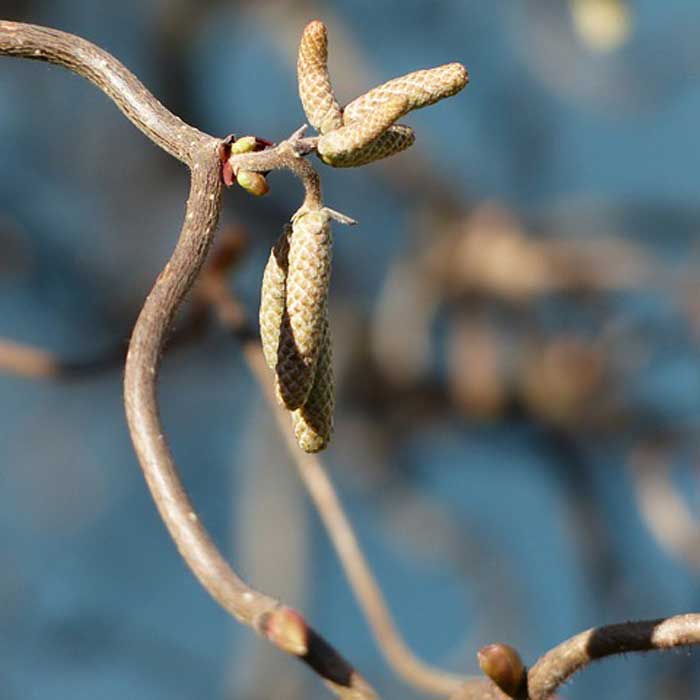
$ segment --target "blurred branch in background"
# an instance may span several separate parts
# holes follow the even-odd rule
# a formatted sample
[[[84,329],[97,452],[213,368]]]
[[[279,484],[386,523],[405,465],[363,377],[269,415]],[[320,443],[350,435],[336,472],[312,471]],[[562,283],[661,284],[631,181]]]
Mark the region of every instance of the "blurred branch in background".
[[[640,513],[650,531],[663,549],[695,571],[700,570],[700,521],[691,511],[687,502],[674,484],[671,477],[672,451],[670,447],[661,445],[641,445],[633,450],[628,461],[629,468],[635,490],[636,499]]]
[[[603,209],[619,197],[607,176],[608,161],[588,164],[593,181],[575,180],[561,162],[551,183],[543,174],[547,162],[522,125],[530,120],[557,149],[568,150],[559,130],[568,130],[599,158],[594,140],[609,130],[619,141],[628,130],[650,145],[660,142],[659,167],[673,158],[659,132],[661,121],[675,125],[670,99],[686,90],[697,53],[697,21],[659,20],[652,33],[641,8],[620,0],[574,0],[556,5],[544,0],[529,0],[521,5],[494,4],[514,30],[509,43],[539,85],[526,81],[517,61],[500,56],[506,79],[493,72],[477,81],[481,94],[507,92],[505,118],[491,105],[477,136],[488,143],[478,152],[464,138],[455,144],[475,163],[465,176],[443,166],[428,148],[376,166],[368,175],[414,206],[400,251],[390,263],[378,304],[364,307],[348,294],[348,283],[361,287],[368,280],[362,256],[336,262],[336,293],[344,294],[338,322],[342,428],[337,436],[337,451],[352,468],[350,478],[379,505],[383,530],[404,549],[444,569],[455,568],[488,624],[479,631],[471,618],[462,644],[473,651],[482,636],[521,635],[536,649],[540,633],[552,638],[551,623],[582,614],[580,598],[589,593],[596,601],[582,621],[634,616],[669,599],[670,610],[694,608],[678,591],[694,590],[698,508],[678,480],[674,456],[697,443],[697,410],[682,397],[694,388],[692,372],[671,385],[667,380],[680,353],[697,360],[699,277],[696,251],[676,234],[686,227],[672,213],[683,206],[680,198],[655,215],[638,202],[621,204],[638,218],[623,226]],[[524,427],[548,468],[547,483],[560,487],[573,524],[564,522],[579,587],[559,588],[561,609],[537,630],[542,608],[531,604],[532,586],[548,591],[545,573],[532,571],[515,578],[508,566],[522,539],[515,537],[508,548],[485,538],[490,551],[480,554],[479,514],[472,508],[466,518],[444,506],[431,487],[439,470],[439,450],[421,472],[402,457],[429,433],[467,435],[464,450],[449,468],[471,470],[472,436],[488,433],[505,444]],[[335,82],[340,93],[353,96],[378,81],[383,71],[381,56],[369,60],[338,6],[317,2],[239,2],[232,16],[249,19],[248,28],[269,33],[292,67],[296,57],[296,36],[309,17],[321,15],[333,23]],[[168,75],[164,101],[186,117],[200,108],[192,96],[193,57],[211,35],[213,11],[232,7],[228,1],[163,3],[153,41],[167,61],[155,70]],[[522,211],[482,174],[499,148],[524,154],[524,175],[536,194]],[[8,341],[0,347],[6,371],[65,378],[73,360],[72,348],[64,361],[32,347],[24,349]],[[114,210],[144,207],[144,181],[114,169]],[[694,697],[696,656],[673,655],[673,691],[659,694],[680,699]],[[23,270],[26,253],[12,225],[0,229],[4,252],[0,264],[2,280]],[[624,505],[627,495],[649,529],[642,559],[648,571],[631,570],[626,557],[642,545],[627,546],[634,532]],[[617,143],[608,150],[626,161],[623,195],[638,197],[635,177],[649,169],[645,147],[617,151]],[[540,214],[563,193],[587,187],[606,198],[577,208],[565,200],[559,221],[543,226]],[[607,678],[642,680],[623,691],[653,698],[660,673],[649,656],[644,676],[631,665]],[[252,236],[269,239],[285,216],[283,204],[271,199],[255,215]],[[665,553],[679,564],[674,575],[648,575]],[[180,203],[162,198],[151,203],[155,217],[180,208]],[[469,697],[503,697],[486,680]],[[119,278],[124,272],[114,259],[94,273]],[[460,528],[475,528],[474,542],[460,542]],[[426,520],[440,529],[439,543],[422,527]],[[697,231],[697,213],[688,208],[690,236]],[[601,126],[590,115],[601,112],[615,115]],[[451,9],[446,5],[431,9],[431,21]],[[584,681],[565,691],[567,696],[586,690]],[[562,101],[574,109],[552,118]],[[471,19],[493,11],[477,4]],[[143,235],[141,253],[158,241]],[[420,644],[424,641],[411,630],[409,613],[405,631]],[[111,367],[116,368],[124,352],[117,346]],[[507,181],[515,164],[509,162],[500,177]],[[593,226],[586,221],[591,211],[602,213]],[[237,285],[246,296],[247,271]],[[650,378],[658,382],[653,394],[646,389]],[[494,484],[503,466],[493,463]],[[164,178],[159,186],[166,192],[173,182]],[[621,473],[625,490],[614,493]],[[149,162],[139,151],[138,168]],[[18,12],[32,4],[13,2]],[[570,170],[583,165],[572,156]],[[401,35],[408,25],[391,25]],[[675,248],[681,262],[669,262]],[[487,45],[496,39],[489,26]]]

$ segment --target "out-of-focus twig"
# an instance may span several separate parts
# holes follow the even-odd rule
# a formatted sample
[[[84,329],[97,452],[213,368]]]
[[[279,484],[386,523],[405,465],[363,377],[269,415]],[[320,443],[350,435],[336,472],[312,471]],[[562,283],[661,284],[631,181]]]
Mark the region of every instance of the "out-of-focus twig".
[[[0,373],[12,374],[28,378],[36,378],[41,379],[55,377],[62,373],[62,364],[49,352],[30,346],[21,344],[8,340],[0,340]]]
[[[635,449],[628,462],[634,485],[638,508],[648,528],[661,546],[694,569],[700,568],[700,523],[693,517],[688,506],[674,487],[670,477],[669,466],[669,454],[661,448],[648,446]]]
[[[450,700],[504,700],[509,697],[515,700],[550,700],[558,688],[576,673],[595,661],[607,657],[635,652],[659,651],[700,644],[700,614],[686,614],[672,617],[644,621],[628,622],[589,629],[574,636],[544,654],[518,683],[510,684],[514,667],[501,664],[490,667],[481,666],[485,672],[491,674],[491,679],[467,684],[452,696]],[[507,690],[508,695],[496,685]]]

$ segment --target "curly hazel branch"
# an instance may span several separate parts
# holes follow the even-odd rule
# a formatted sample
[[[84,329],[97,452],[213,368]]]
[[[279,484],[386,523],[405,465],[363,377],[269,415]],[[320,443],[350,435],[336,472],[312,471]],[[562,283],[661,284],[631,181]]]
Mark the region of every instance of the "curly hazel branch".
[[[129,429],[145,478],[162,518],[185,561],[209,593],[238,620],[253,627],[277,647],[307,662],[339,696],[361,700],[375,697],[374,692],[358,673],[304,621],[300,614],[248,586],[230,568],[202,525],[187,495],[162,431],[156,391],[160,357],[176,311],[194,282],[210,247],[220,212],[222,184],[238,184],[253,195],[261,196],[268,191],[267,172],[287,168],[301,180],[306,194],[289,233],[289,264],[284,277],[284,307],[277,337],[293,344],[307,379],[291,413],[296,436],[303,449],[314,452],[326,446],[332,427],[332,374],[326,298],[330,269],[330,219],[351,225],[352,219],[323,206],[319,175],[304,157],[317,150],[319,138],[304,138],[304,127],[277,145],[254,137],[217,139],[190,126],[171,113],[112,55],[82,38],[53,29],[4,20],[0,22],[0,54],[59,64],[95,83],[151,141],[187,165],[191,172],[191,188],[181,234],[172,256],[149,294],[133,331],[126,362],[124,396]],[[404,134],[389,136],[393,118],[406,110],[407,102],[394,100],[378,124],[366,118],[323,144],[326,159],[347,165],[365,163],[412,141]],[[299,88],[306,108],[312,98],[325,100],[309,119],[324,135],[343,128],[343,121],[327,80],[325,26],[315,23],[316,38],[305,32],[299,65],[306,82]],[[283,373],[277,371],[279,387],[284,384]]]
[[[132,335],[126,363],[124,398],[131,437],[149,488],[162,518],[186,563],[210,595],[239,621],[250,626],[280,649],[307,663],[340,697],[364,700],[376,697],[374,691],[345,659],[305,622],[299,613],[247,585],[233,571],[207,533],[187,495],[165,439],[160,420],[156,390],[160,356],[175,313],[196,278],[212,240],[220,212],[222,181],[226,175],[220,159],[231,141],[218,139],[187,125],[161,105],[142,83],[110,54],[79,37],[48,28],[0,20],[0,55],[28,58],[61,65],[93,82],[114,101],[121,111],[153,142],[189,166],[191,173],[190,195],[180,238],[171,257],[146,300]],[[256,164],[267,170],[288,168],[302,180],[306,193],[304,205],[312,210],[320,205],[320,185],[318,175],[303,157],[316,147],[297,131],[288,140],[259,154],[249,171],[256,172]]]
[[[125,402],[132,439],[155,503],[182,556],[208,592],[227,610],[282,650],[304,660],[342,699],[367,700],[377,696],[359,674],[305,622],[301,614],[248,586],[233,572],[209,537],[188,498],[161,430],[156,393],[159,360],[175,311],[190,288],[206,256],[220,212],[222,179],[230,187],[234,181],[256,196],[266,192],[265,173],[286,167],[299,177],[306,189],[303,204],[273,250],[264,278],[261,326],[265,357],[279,375],[280,348],[291,341],[282,332],[300,335],[302,374],[315,366],[310,388],[308,376],[302,383],[302,404],[292,410],[293,432],[304,450],[315,452],[327,444],[332,422],[332,381],[326,295],[330,258],[329,220],[353,221],[323,206],[319,176],[303,156],[314,152],[337,165],[359,165],[394,153],[413,142],[413,132],[392,122],[407,110],[419,108],[458,91],[467,81],[466,71],[458,63],[414,73],[381,85],[352,102],[339,114],[326,71],[327,43],[324,25],[313,21],[305,31],[299,58],[300,93],[309,121],[322,133],[320,138],[304,138],[303,128],[276,146],[255,137],[218,139],[187,125],[161,105],[136,77],[110,54],[79,37],[52,29],[0,20],[0,54],[60,64],[96,84],[150,140],[189,166],[191,173],[190,195],[179,242],[143,307],[131,339],[125,376]],[[466,680],[454,694],[459,681],[423,666],[403,647],[328,480],[314,461],[304,463],[303,473],[374,629],[393,665],[418,687],[451,695],[452,700],[548,700],[562,683],[593,661],[614,654],[668,649],[700,644],[700,613],[607,626],[582,632],[546,653],[528,672],[514,649],[498,643],[480,650],[479,662],[487,678]],[[5,368],[30,375],[54,376],[63,364],[44,353],[30,353],[27,361],[12,344]],[[305,275],[301,262],[290,272],[290,256],[296,227],[299,251],[317,247],[316,259]],[[308,318],[303,305],[307,299],[312,310]],[[296,453],[300,459],[312,460],[312,456]],[[287,320],[292,312],[297,330]]]

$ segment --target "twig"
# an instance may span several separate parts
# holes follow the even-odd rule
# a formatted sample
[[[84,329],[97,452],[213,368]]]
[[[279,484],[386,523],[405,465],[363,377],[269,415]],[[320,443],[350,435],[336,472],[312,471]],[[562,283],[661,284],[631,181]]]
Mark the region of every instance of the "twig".
[[[111,99],[132,123],[157,145],[182,162],[192,164],[194,154],[198,152],[206,142],[210,142],[214,139],[182,121],[163,106],[127,68],[106,51],[77,36],[49,28],[29,24],[0,20],[0,55],[12,56],[47,62],[62,66],[91,81]]]
[[[156,144],[189,166],[191,173],[190,195],[178,244],[147,299],[136,323],[127,355],[124,390],[128,424],[134,446],[158,510],[184,559],[209,593],[238,620],[249,625],[282,650],[300,658],[316,671],[340,696],[358,700],[376,697],[372,689],[329,644],[308,626],[300,614],[246,585],[231,569],[201,524],[183,487],[160,422],[156,391],[160,355],[175,313],[190,288],[206,256],[220,214],[222,185],[220,155],[221,140],[203,133],[181,121],[160,104],[133,74],[111,55],[79,37],[51,29],[0,20],[0,55],[23,57],[61,65],[90,80],[116,103],[126,116]],[[288,168],[302,176],[309,199],[320,193],[318,181],[302,163],[300,153],[309,146],[297,145],[300,133],[276,147],[258,155],[268,169]]]
[[[52,354],[46,351],[26,345],[19,344],[8,340],[0,340],[0,373],[10,374],[30,378],[44,379],[59,376],[62,372],[62,364]]]
[[[230,162],[235,170],[240,170],[258,172],[286,169],[293,173],[303,184],[305,191],[305,197],[301,208],[316,210],[323,206],[320,181],[318,174],[310,163],[302,157],[307,155],[315,150],[317,138],[304,138],[306,125],[304,125],[275,147],[255,152],[238,154],[231,157]]]
[[[665,650],[700,644],[700,614],[685,614],[677,616],[652,620],[621,623],[590,629],[578,634],[552,649],[542,656],[526,675],[522,666],[518,672],[519,656],[515,650],[504,645],[492,645],[480,651],[480,662],[482,653],[501,648],[496,655],[504,657],[504,650],[516,663],[503,663],[481,664],[483,670],[490,675],[490,680],[467,684],[450,700],[501,700],[510,697],[516,700],[549,700],[560,686],[568,680],[577,672],[595,661],[608,656],[637,652]]]
[[[695,570],[700,566],[700,525],[694,517],[688,505],[677,490],[672,481],[669,462],[671,457],[661,446],[645,445],[634,450],[628,462],[638,508],[643,519],[660,546]]]
[[[44,349],[6,339],[0,339],[0,374],[12,375],[30,379],[44,380],[49,379],[61,382],[77,381],[116,369],[123,370],[128,345],[124,342],[115,343],[114,346],[87,358],[67,359]],[[185,320],[170,336],[167,341],[168,349],[182,346],[199,338],[204,330],[206,319],[203,308],[194,305]]]
[[[633,652],[663,650],[700,644],[700,614],[687,614],[647,621],[630,622],[589,629],[573,637],[554,648],[541,657],[528,673],[529,700],[547,700],[566,681],[575,673],[596,660],[609,656]]]
[[[428,666],[414,655],[404,642],[393,620],[378,584],[375,580],[331,482],[318,455],[305,453],[297,446],[288,413],[278,405],[257,335],[249,326],[244,309],[232,295],[221,271],[211,274],[204,273],[198,284],[198,292],[208,298],[214,308],[221,323],[240,340],[244,355],[270,406],[302,480],[322,518],[357,600],[367,619],[379,648],[398,675],[408,683],[425,692],[440,696],[453,695],[468,679]]]

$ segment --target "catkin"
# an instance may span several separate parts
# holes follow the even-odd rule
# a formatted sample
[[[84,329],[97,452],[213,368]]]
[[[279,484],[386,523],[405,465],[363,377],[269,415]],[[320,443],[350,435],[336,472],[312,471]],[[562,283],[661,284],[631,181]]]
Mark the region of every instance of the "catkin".
[[[374,142],[400,117],[407,112],[409,101],[404,95],[389,95],[385,101],[375,110],[359,121],[353,122],[346,121],[346,125],[320,137],[317,148],[318,153],[322,160],[328,164],[340,167],[357,164],[358,154],[367,153],[367,148]]]
[[[299,47],[297,69],[299,94],[304,111],[310,124],[322,134],[340,128],[343,123],[340,106],[334,96],[327,67],[328,47],[326,27],[322,22],[316,20],[309,23],[304,30]]]
[[[284,405],[291,410],[297,409],[304,404],[312,386],[321,344],[330,276],[332,246],[329,214],[323,210],[304,213],[295,219],[289,239],[288,267],[286,285],[286,303],[280,330],[277,365],[278,395]]]
[[[322,343],[316,369],[313,385],[306,402],[303,406],[292,413],[292,419],[295,436],[301,449],[310,453],[319,452],[327,447],[333,430],[334,392],[334,379],[333,375],[331,338],[327,316],[325,316],[322,337]]]
[[[468,83],[468,72],[461,63],[451,63],[430,69],[419,70],[391,80],[369,91],[348,104],[343,111],[343,118],[345,123],[361,120],[365,118],[378,108],[392,95],[405,96],[408,100],[408,111],[425,107],[460,91]]]
[[[281,327],[285,309],[286,281],[288,265],[289,237],[292,227],[288,224],[272,249],[263,275],[259,316],[262,348],[266,362],[271,369],[275,370],[278,362],[278,351]]]
[[[325,156],[320,157],[331,167],[358,167],[387,157],[398,153],[410,147],[415,141],[415,134],[412,128],[405,125],[393,124],[377,138],[361,148],[349,151],[342,157],[336,155],[329,159]]]
[[[292,331],[287,303],[290,245],[295,229],[288,224],[271,251],[263,276],[259,319],[263,353],[268,366],[274,370],[278,400],[288,408],[292,407],[292,419],[295,435],[300,448],[307,452],[317,452],[328,446],[333,428],[334,390],[331,343],[325,294],[320,312],[320,329],[318,358],[310,367],[301,356]],[[296,236],[302,235],[294,241],[299,250],[311,255],[311,247],[302,245],[306,236],[319,228],[328,227],[328,216],[323,212],[312,212],[313,218],[309,221],[302,220],[311,214],[305,214],[297,220]],[[292,295],[296,298],[309,298],[307,284]],[[299,286],[295,280],[293,290]]]

